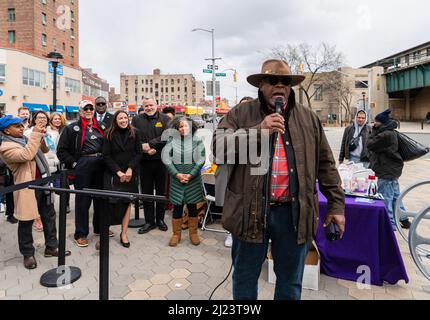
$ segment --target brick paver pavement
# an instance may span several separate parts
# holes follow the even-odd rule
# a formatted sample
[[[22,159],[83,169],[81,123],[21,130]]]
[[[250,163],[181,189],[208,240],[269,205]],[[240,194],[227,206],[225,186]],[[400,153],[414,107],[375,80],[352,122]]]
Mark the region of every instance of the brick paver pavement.
[[[183,239],[177,248],[168,247],[170,232],[153,231],[145,235],[138,235],[135,229],[129,229],[130,249],[123,248],[119,242],[119,227],[112,228],[116,235],[110,241],[110,299],[140,300],[155,299],[183,300],[188,299],[208,299],[214,289],[226,276],[231,266],[230,249],[224,247],[224,235],[207,231],[201,232],[202,244],[197,247],[191,245],[184,230]],[[82,278],[68,288],[55,289],[42,287],[39,283],[41,274],[56,266],[57,260],[43,257],[44,243],[42,233],[34,233],[38,268],[31,271],[25,269],[22,264],[22,257],[19,253],[17,241],[17,226],[7,223],[3,217],[0,222],[0,299],[38,299],[67,300],[78,299],[91,300],[98,299],[98,289],[99,255],[94,246],[98,238],[91,234],[89,238],[91,242],[89,248],[78,248],[73,243],[73,213],[67,217],[67,248],[72,251],[71,257],[67,258],[67,265],[79,267],[82,271]],[[303,290],[303,300],[325,299],[334,300],[359,299],[430,299],[430,282],[425,279],[413,262],[406,242],[398,235],[399,246],[411,281],[406,285],[403,280],[396,285],[372,286],[370,290],[358,290],[356,283],[337,279],[321,275],[319,291]],[[430,160],[418,160],[411,163],[407,163],[401,181],[402,189],[418,180],[430,179]],[[413,194],[405,200],[406,206],[416,211],[429,203],[429,187]],[[268,272],[265,263],[259,283],[260,289],[259,299],[273,299],[274,285],[267,282]],[[231,277],[214,294],[214,299],[231,299]],[[334,141],[338,141],[342,133],[341,129],[327,128],[327,135],[337,157],[339,146]],[[170,224],[170,215],[167,214],[166,223]]]

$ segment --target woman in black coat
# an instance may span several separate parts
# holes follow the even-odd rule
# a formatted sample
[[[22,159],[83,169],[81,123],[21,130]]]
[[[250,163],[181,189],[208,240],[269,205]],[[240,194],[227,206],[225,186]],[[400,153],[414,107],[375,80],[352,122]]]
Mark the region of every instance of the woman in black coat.
[[[127,113],[123,111],[117,111],[114,116],[111,127],[106,134],[103,149],[104,160],[107,166],[104,176],[104,184],[105,190],[109,190],[133,193],[138,193],[138,183],[139,179],[138,170],[142,154],[141,140],[136,129],[130,125]],[[122,231],[120,237],[121,244],[126,248],[131,247],[127,237],[127,232],[131,209],[131,203],[127,200],[112,199],[110,202],[110,224],[115,225],[122,224]]]

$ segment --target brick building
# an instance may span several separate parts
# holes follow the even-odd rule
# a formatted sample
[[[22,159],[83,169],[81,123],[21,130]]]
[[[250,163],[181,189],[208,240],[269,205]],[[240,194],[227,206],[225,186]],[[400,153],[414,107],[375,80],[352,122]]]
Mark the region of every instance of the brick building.
[[[120,91],[121,100],[126,101],[130,104],[141,105],[145,97],[151,97],[160,105],[195,105],[204,99],[204,87],[202,83],[196,80],[192,74],[161,74],[160,69],[155,69],[151,75],[131,75],[121,74]]]
[[[64,58],[61,63],[74,67],[79,67],[79,20],[78,16],[79,4],[79,0],[0,0],[0,47],[16,49],[21,50],[39,56],[45,56],[52,51],[56,51],[62,54]]]

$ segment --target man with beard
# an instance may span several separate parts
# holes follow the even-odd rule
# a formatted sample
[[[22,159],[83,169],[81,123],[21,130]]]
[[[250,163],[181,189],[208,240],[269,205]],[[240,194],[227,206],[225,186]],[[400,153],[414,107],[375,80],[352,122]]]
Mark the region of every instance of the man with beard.
[[[166,142],[161,140],[162,133],[168,128],[170,119],[166,115],[157,111],[157,106],[153,99],[147,98],[143,103],[144,113],[133,118],[132,125],[139,130],[142,141],[143,154],[140,171],[141,185],[141,193],[146,194],[153,195],[155,190],[157,195],[164,196],[166,189],[166,178],[167,180],[166,168],[161,160],[161,154]],[[165,209],[164,203],[144,202],[144,207],[145,225],[137,233],[144,234],[158,227],[162,231],[167,231],[168,228],[164,221]]]

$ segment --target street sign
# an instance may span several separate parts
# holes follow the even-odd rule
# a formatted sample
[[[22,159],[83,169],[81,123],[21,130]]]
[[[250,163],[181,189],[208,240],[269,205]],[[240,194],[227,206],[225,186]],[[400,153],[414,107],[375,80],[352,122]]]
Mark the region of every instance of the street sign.
[[[2,96],[4,92],[0,89],[0,98]]]
[[[216,73],[216,76],[219,77],[225,77],[228,75],[225,73]]]
[[[209,70],[213,70],[213,66],[212,65],[208,65],[207,67]],[[219,68],[219,66],[215,66],[215,70],[218,70]]]
[[[63,66],[64,65],[58,64],[57,69],[57,75],[59,76],[63,76],[64,73]],[[48,69],[49,69],[49,73],[53,73],[54,72],[54,68],[53,67],[52,62],[49,62]]]
[[[206,84],[206,88],[207,96],[213,96],[213,90],[212,81],[207,81]],[[220,96],[220,82],[218,81],[216,81],[215,84],[216,89],[215,87],[216,92],[215,96]]]
[[[205,69],[204,68],[203,73],[211,74],[214,72],[211,70]]]

